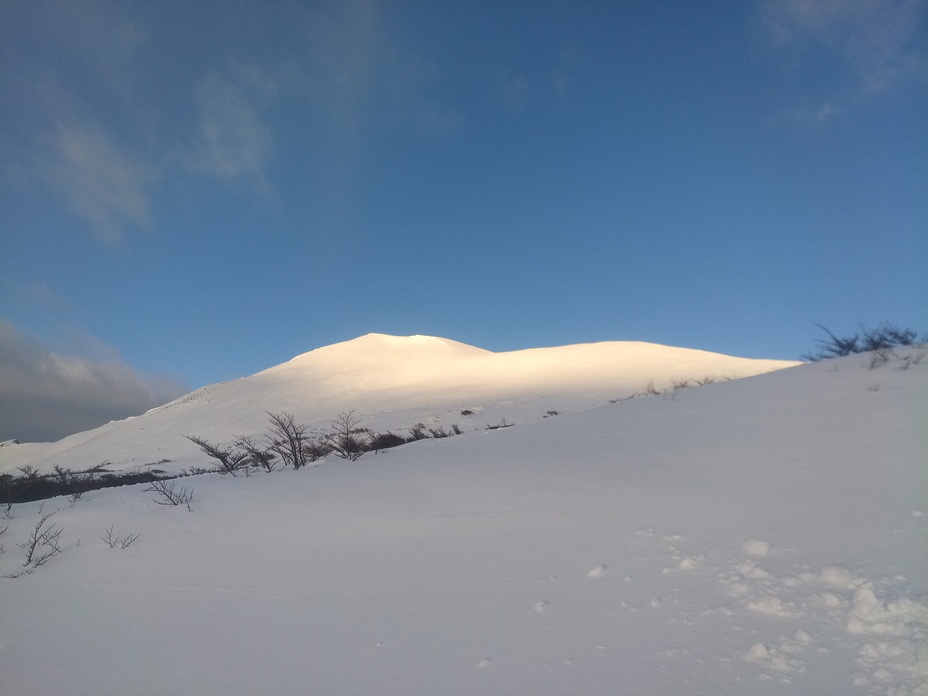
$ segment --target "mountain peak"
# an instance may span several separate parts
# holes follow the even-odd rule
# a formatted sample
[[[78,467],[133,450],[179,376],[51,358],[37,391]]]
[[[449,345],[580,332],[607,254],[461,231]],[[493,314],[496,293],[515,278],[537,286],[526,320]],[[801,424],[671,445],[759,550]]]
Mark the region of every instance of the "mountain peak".
[[[490,352],[467,344],[443,338],[424,335],[399,336],[377,333],[369,333],[354,339],[318,348],[296,356],[288,362],[265,371],[268,372],[289,366],[299,365],[308,361],[316,362],[321,361],[337,368],[332,362],[338,363],[344,361],[346,367],[372,362],[387,363],[405,362],[409,360],[446,359],[450,357],[464,357],[490,354]]]

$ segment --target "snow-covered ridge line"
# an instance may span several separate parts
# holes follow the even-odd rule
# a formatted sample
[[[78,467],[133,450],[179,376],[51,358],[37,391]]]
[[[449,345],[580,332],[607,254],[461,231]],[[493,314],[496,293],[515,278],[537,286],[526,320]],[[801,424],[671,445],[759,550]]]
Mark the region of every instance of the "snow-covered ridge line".
[[[355,410],[366,426],[379,430],[402,428],[418,422],[450,426],[455,423],[473,430],[474,425],[457,414],[468,409],[495,423],[503,417],[514,423],[539,419],[549,410],[568,412],[624,398],[641,390],[649,380],[665,389],[673,378],[744,377],[802,364],[792,361],[742,359],[702,351],[635,342],[608,342],[495,353],[447,339],[427,336],[404,337],[369,334],[356,339],[320,348],[243,379],[206,386],[143,415],[70,436],[56,443],[28,443],[0,449],[0,474],[28,464],[46,473],[56,464],[79,471],[109,460],[112,470],[137,470],[150,462],[170,459],[174,470],[191,467],[198,458],[198,449],[181,436],[186,434],[226,443],[235,436],[262,433],[267,412],[292,412],[299,421],[316,428],[341,411]]]

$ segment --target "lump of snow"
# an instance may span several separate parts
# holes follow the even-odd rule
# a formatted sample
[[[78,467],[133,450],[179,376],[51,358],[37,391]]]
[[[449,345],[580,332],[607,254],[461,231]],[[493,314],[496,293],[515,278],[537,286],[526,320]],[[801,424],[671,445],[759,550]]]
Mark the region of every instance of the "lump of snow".
[[[771,669],[779,671],[790,671],[790,666],[781,654],[774,649],[769,649],[762,643],[758,643],[751,647],[744,657],[746,661],[758,664]]]
[[[827,566],[822,568],[821,575],[822,580],[830,584],[852,589],[860,585],[863,581],[857,576],[847,569],[839,566]]]
[[[770,553],[771,549],[770,543],[762,540],[754,539],[750,539],[742,544],[742,550],[749,554],[757,556],[766,556]]]
[[[871,582],[864,582],[856,591],[851,612],[846,625],[848,632],[856,634],[911,635],[918,625],[923,631],[928,621],[928,608],[906,597],[889,602],[882,602],[875,593]]]
[[[841,607],[845,602],[840,596],[833,592],[827,591],[821,593],[820,597],[827,606],[834,608]]]
[[[588,571],[587,576],[589,578],[596,578],[604,576],[606,571],[606,565],[600,565]]]
[[[788,617],[794,615],[788,604],[784,602],[780,597],[774,596],[766,596],[752,601],[747,604],[748,608],[757,612],[773,616]]]
[[[766,579],[770,577],[770,574],[750,561],[746,561],[737,566],[737,572],[746,577],[754,579]]]

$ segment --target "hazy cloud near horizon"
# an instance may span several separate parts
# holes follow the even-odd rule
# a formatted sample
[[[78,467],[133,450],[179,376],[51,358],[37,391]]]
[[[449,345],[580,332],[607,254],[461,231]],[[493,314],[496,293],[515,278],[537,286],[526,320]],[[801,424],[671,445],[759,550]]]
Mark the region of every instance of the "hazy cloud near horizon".
[[[141,414],[152,408],[165,403],[188,391],[186,386],[168,378],[146,375],[133,369],[117,356],[92,359],[57,354],[38,341],[22,334],[10,323],[0,319],[0,440],[17,439],[23,442],[56,441],[71,434],[97,427],[113,420]]]

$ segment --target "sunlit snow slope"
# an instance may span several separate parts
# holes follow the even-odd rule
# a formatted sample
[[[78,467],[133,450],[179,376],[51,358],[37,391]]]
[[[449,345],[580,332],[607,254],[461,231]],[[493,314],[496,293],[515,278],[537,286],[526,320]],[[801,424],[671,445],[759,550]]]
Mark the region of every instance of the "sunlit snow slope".
[[[867,354],[815,363],[739,380],[599,406],[502,429],[418,442],[349,463],[330,457],[315,467],[235,478],[206,475],[180,480],[196,492],[191,509],[157,505],[143,486],[93,491],[72,506],[61,497],[44,505],[62,534],[62,552],[32,574],[0,581],[0,693],[51,696],[319,694],[354,696],[561,696],[565,694],[815,696],[928,694],[928,496],[925,441],[928,403],[928,350],[909,347],[871,370]],[[38,503],[13,505],[0,561],[0,575],[21,571],[24,542],[40,519]],[[127,549],[111,548],[99,539],[109,528],[119,537],[141,534]],[[257,379],[313,362],[306,355]],[[447,343],[447,349],[480,360],[480,352]]]
[[[48,444],[26,444],[0,447],[0,473],[28,464],[47,472],[55,465],[81,470],[108,461],[110,471],[156,467],[170,471],[209,463],[183,435],[193,435],[226,444],[236,435],[259,435],[264,431],[268,412],[292,412],[300,423],[323,426],[340,411],[354,409],[366,427],[402,429],[420,423],[458,424],[465,429],[482,428],[503,418],[520,423],[540,418],[550,410],[571,411],[634,394],[651,378],[658,387],[666,387],[670,378],[743,377],[798,364],[793,362],[736,358],[707,352],[642,343],[612,342],[494,353],[446,339],[424,336],[399,337],[372,333],[353,340],[317,349],[247,378],[205,387],[139,417],[113,423]],[[469,418],[460,416],[460,410],[474,410]]]

